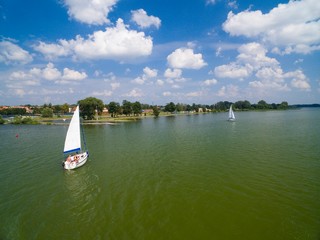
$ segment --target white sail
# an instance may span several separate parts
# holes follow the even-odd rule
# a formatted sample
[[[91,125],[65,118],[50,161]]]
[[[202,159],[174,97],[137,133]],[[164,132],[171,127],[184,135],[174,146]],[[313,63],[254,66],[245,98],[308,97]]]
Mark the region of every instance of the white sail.
[[[232,108],[232,104],[229,109],[229,120],[235,120],[235,116],[233,111]]]
[[[74,113],[69,126],[65,141],[64,149],[64,153],[74,152],[77,151],[81,150],[81,143],[80,126],[79,111],[79,107],[78,105]]]

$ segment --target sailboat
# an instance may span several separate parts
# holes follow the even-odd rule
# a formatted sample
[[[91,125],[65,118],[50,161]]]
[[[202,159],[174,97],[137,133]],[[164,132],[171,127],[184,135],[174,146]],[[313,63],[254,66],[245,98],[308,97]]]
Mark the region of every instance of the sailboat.
[[[65,141],[64,148],[64,154],[68,154],[68,157],[64,160],[62,166],[63,164],[64,169],[68,169],[68,170],[77,168],[85,164],[89,155],[88,151],[83,151],[82,149],[81,140],[80,123],[79,110],[79,106],[77,106],[75,111],[70,122]],[[84,142],[83,140],[84,144],[85,146],[85,140]],[[83,135],[83,139],[84,141],[84,137]]]
[[[229,110],[229,116],[228,121],[235,121],[235,117],[234,113],[232,109],[232,105],[231,103]]]

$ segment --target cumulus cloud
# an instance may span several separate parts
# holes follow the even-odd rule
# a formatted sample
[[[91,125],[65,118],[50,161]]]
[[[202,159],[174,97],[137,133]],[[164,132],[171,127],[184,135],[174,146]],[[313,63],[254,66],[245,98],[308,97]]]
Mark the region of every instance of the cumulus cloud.
[[[33,59],[31,55],[25,50],[21,48],[17,45],[12,43],[12,42],[7,41],[3,41],[1,42],[0,43],[0,63],[2,62],[7,65],[12,64],[26,64],[32,61],[33,61]]]
[[[261,44],[253,42],[254,43],[250,43],[242,45],[238,49],[239,54],[236,61],[228,64],[222,65],[215,67],[214,72],[217,77],[224,78],[233,78],[242,80],[247,77],[251,76],[254,71],[257,71],[263,67],[278,67],[279,63],[276,59],[267,56],[267,51]]]
[[[28,71],[19,71],[11,73],[9,77],[9,80],[6,85],[10,88],[14,88],[18,86],[25,85],[23,86],[30,85],[40,85],[40,82],[44,80],[48,81],[52,81],[59,84],[64,84],[76,82],[86,79],[88,75],[84,72],[79,72],[68,68],[64,68],[63,72],[59,71],[52,63],[48,63],[45,68],[33,68]]]
[[[92,94],[92,95],[102,97],[108,97],[112,96],[113,92],[112,91],[104,90],[102,91],[94,91]]]
[[[152,38],[147,36],[142,32],[138,32],[134,30],[129,30],[127,26],[124,24],[122,19],[118,19],[116,26],[106,28],[105,31],[96,31],[86,39],[78,35],[75,39],[69,40],[59,40],[57,44],[48,44],[41,42],[33,48],[49,58],[55,58],[63,56],[72,56],[75,58],[85,60],[110,59],[117,60],[124,60],[150,55],[152,52],[153,45]]]
[[[143,91],[141,89],[136,88],[132,89],[129,93],[124,94],[123,96],[127,97],[131,97],[135,98],[138,97],[142,97],[143,95]]]
[[[157,17],[152,16],[148,16],[146,11],[142,9],[138,9],[140,10],[131,11],[132,15],[132,20],[142,28],[147,28],[153,26],[154,26],[157,28],[159,28],[161,24],[161,20]]]
[[[175,78],[180,78],[182,74],[182,70],[180,69],[171,69],[169,68],[165,70],[164,77],[172,79]]]
[[[286,4],[280,4],[269,12],[264,14],[260,10],[254,11],[247,10],[236,14],[229,12],[227,19],[223,24],[223,30],[233,36],[244,36],[249,38],[256,37],[262,38],[261,40],[274,46],[274,52],[278,53],[287,54],[294,52],[306,54],[320,49],[320,2],[317,0],[301,0],[299,1],[290,1]]]
[[[120,87],[120,83],[119,82],[115,82],[110,84],[111,85],[111,89],[114,90]]]
[[[215,76],[216,76],[220,78],[234,78],[242,80],[242,79],[247,77],[251,75],[252,69],[249,65],[242,66],[236,63],[232,63],[225,65],[221,65],[217,67],[216,66],[214,70]]]
[[[105,24],[110,22],[108,18],[107,17],[109,13],[117,2],[117,0],[93,0],[95,1],[89,0],[64,0],[65,5],[68,7],[68,13],[70,17],[80,22],[92,25],[100,25]]]
[[[168,56],[167,59],[169,66],[173,68],[184,69],[182,68],[189,69],[199,69],[207,65],[207,63],[203,60],[202,55],[203,54],[195,54],[193,50],[194,49],[186,48],[180,48],[178,49],[177,49]]]
[[[143,70],[144,73],[140,76],[131,81],[133,83],[139,84],[141,85],[143,84],[149,79],[155,78],[157,76],[157,72],[159,72],[155,69],[150,69],[149,67],[145,67]]]
[[[204,81],[200,84],[203,86],[209,86],[217,84],[218,81],[215,79],[209,79]]]
[[[231,84],[230,85],[224,86],[220,88],[217,94],[217,96],[222,97],[228,98],[230,99],[235,97],[238,96],[239,92],[239,87]]]
[[[34,45],[33,48],[37,51],[41,53],[49,60],[53,60],[59,57],[65,57],[72,54],[72,50],[70,46],[69,47],[69,42],[66,40],[60,39],[62,40],[58,40],[58,44],[48,44],[41,41],[40,41],[38,45]]]
[[[238,48],[238,55],[235,62],[215,67],[214,72],[216,77],[223,78],[233,78],[241,80],[249,78],[255,78],[249,82],[249,87],[253,88],[260,91],[276,90],[277,91],[290,91],[290,86],[302,90],[310,90],[310,85],[307,78],[301,70],[285,73],[282,69],[279,62],[274,58],[267,57],[267,51],[261,44],[255,43],[249,43],[243,45]],[[218,94],[219,96],[223,96],[225,89],[222,88]],[[287,83],[291,80],[291,84]]]

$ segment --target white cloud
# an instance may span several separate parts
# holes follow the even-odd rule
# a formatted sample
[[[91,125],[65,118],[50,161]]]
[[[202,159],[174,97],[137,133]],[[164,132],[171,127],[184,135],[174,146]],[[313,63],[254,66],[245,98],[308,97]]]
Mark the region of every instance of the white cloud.
[[[33,69],[33,71],[37,71],[37,73],[40,73],[44,79],[51,81],[52,80],[56,80],[62,77],[60,72],[57,68],[56,69],[52,63],[48,63],[46,67],[47,68],[41,69],[43,70],[37,69]],[[38,74],[37,74],[38,76],[40,75]]]
[[[169,66],[173,68],[177,68],[182,69],[180,68],[191,69],[199,69],[207,65],[207,63],[203,61],[202,54],[194,54],[193,49],[187,48],[180,48],[178,49],[177,49],[168,56],[167,59]]]
[[[33,61],[33,59],[31,55],[25,50],[19,47],[19,46],[8,41],[4,41],[0,42],[0,63],[2,62],[6,64],[6,65],[13,64],[26,64],[32,61]]]
[[[252,75],[252,73],[264,67],[279,68],[279,63],[276,59],[266,56],[267,51],[261,44],[253,42],[247,44],[241,45],[238,49],[239,54],[238,54],[236,62],[232,62],[228,64],[215,67],[214,72],[217,77],[226,78],[236,78],[242,80]]]
[[[120,83],[119,82],[115,82],[110,84],[112,89],[113,90],[114,90],[120,87]]]
[[[171,92],[167,91],[165,92],[163,92],[162,95],[166,97],[171,96],[173,94]]]
[[[217,84],[218,81],[215,79],[209,79],[204,81],[200,84],[203,86],[209,86]]]
[[[102,91],[94,91],[92,94],[92,95],[97,96],[104,97],[108,97],[112,96],[113,92],[112,91],[104,90]]]
[[[138,77],[131,81],[131,82],[136,84],[143,85],[145,83],[146,79],[146,78],[142,76],[141,78],[140,76]]]
[[[53,60],[59,57],[65,57],[72,54],[71,48],[68,41],[61,39],[62,40],[58,40],[59,44],[48,44],[41,41],[40,41],[38,45],[34,45],[33,48],[37,51],[41,53],[49,60]]]
[[[311,87],[309,83],[307,78],[301,70],[295,70],[297,71],[286,73],[285,76],[293,79],[291,81],[291,86],[298,89],[308,91],[312,88]]]
[[[226,86],[221,87],[217,94],[220,97],[224,97],[228,99],[231,99],[238,96],[239,92],[239,90],[238,86],[236,86],[231,84]]]
[[[68,13],[70,17],[80,22],[93,25],[100,25],[105,24],[110,22],[108,18],[107,17],[109,13],[117,2],[117,0],[64,0],[65,3],[68,8]]]
[[[242,80],[242,79],[247,77],[251,75],[252,70],[250,66],[249,65],[245,66],[242,66],[235,63],[230,63],[230,64],[218,66],[219,67],[215,67],[214,71],[215,75],[216,76],[220,78],[234,78]]]
[[[128,97],[134,97],[132,98],[138,97],[142,97],[143,95],[143,91],[141,89],[136,88],[132,89],[129,93],[123,95],[123,96]]]
[[[48,63],[45,68],[33,68],[26,72],[22,71],[12,72],[9,77],[9,81],[7,81],[7,86],[10,88],[15,88],[22,85],[40,85],[40,81],[52,81],[59,84],[64,84],[76,82],[86,79],[88,75],[84,72],[79,72],[65,67],[62,74],[52,63]]]
[[[285,73],[282,69],[279,62],[275,58],[271,58],[266,55],[267,51],[261,44],[255,43],[243,44],[238,49],[238,55],[235,62],[219,66],[214,69],[215,76],[223,78],[236,78],[242,80],[256,77],[249,82],[249,87],[259,91],[259,92],[264,94],[271,90],[274,91],[291,91],[290,86],[302,90],[308,90],[311,88],[307,78],[301,70]],[[222,87],[218,93],[218,96],[224,96],[226,89]],[[291,80],[291,84],[287,83]]]
[[[296,88],[303,91],[309,91],[311,88],[307,78],[301,70],[297,70],[292,72],[283,73],[281,68],[276,69],[274,68],[263,68],[256,73],[256,75],[259,80],[249,82],[249,86],[262,92],[266,92],[270,90],[281,91],[289,91],[291,90],[286,80],[288,79],[291,83],[291,87]]]
[[[164,77],[172,79],[175,78],[180,78],[182,74],[182,70],[180,69],[171,69],[169,68],[165,70]]]
[[[77,81],[81,80],[80,81],[86,78],[87,78],[87,74],[84,72],[79,72],[68,68],[64,68],[63,72],[63,76],[62,79],[67,81],[71,81],[75,80]]]
[[[156,84],[159,86],[163,86],[164,85],[164,81],[159,79],[156,81]]]
[[[157,76],[157,72],[159,72],[155,69],[150,69],[149,67],[145,67],[143,70],[144,73],[147,78],[153,78]]]
[[[75,39],[69,40],[59,40],[57,44],[48,44],[40,42],[38,46],[34,46],[34,49],[40,52],[49,58],[54,58],[62,56],[68,56],[70,55],[77,59],[88,60],[90,59],[95,60],[102,59],[125,60],[139,57],[151,55],[153,46],[152,38],[147,36],[147,38],[143,32],[138,32],[133,30],[129,30],[127,26],[124,24],[122,19],[118,19],[116,26],[107,28],[105,31],[97,31],[90,35],[85,39],[78,35]]]
[[[238,63],[243,64],[248,64],[254,68],[255,70],[265,66],[276,66],[280,63],[274,58],[270,58],[266,56],[267,52],[266,48],[262,45],[258,43],[254,42],[246,44],[242,45],[238,48],[239,56],[238,54],[237,59]]]
[[[145,67],[143,70],[144,73],[140,76],[131,81],[133,83],[140,84],[138,85],[143,85],[148,79],[155,78],[157,76],[157,72],[159,72],[155,69],[150,69],[149,67]]]
[[[201,91],[197,91],[195,92],[191,92],[186,94],[186,97],[199,97],[203,96],[203,92]]]
[[[320,49],[320,2],[317,0],[301,0],[299,1],[290,1],[286,4],[280,4],[268,13],[264,14],[260,10],[254,11],[247,10],[236,14],[229,12],[227,19],[223,25],[223,30],[234,36],[259,37],[263,41],[272,45],[275,46],[274,52],[285,54],[288,54],[294,52],[306,54]]]
[[[146,11],[142,9],[138,9],[140,10],[131,11],[132,15],[132,20],[142,28],[147,28],[153,25],[154,26],[157,28],[159,28],[161,24],[161,20],[157,17],[152,16],[148,16]]]

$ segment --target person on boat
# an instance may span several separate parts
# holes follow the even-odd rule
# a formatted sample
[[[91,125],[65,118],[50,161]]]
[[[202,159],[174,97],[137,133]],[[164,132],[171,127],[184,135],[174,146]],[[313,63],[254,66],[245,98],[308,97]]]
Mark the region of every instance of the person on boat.
[[[69,162],[71,162],[71,155],[68,156],[66,161]]]

